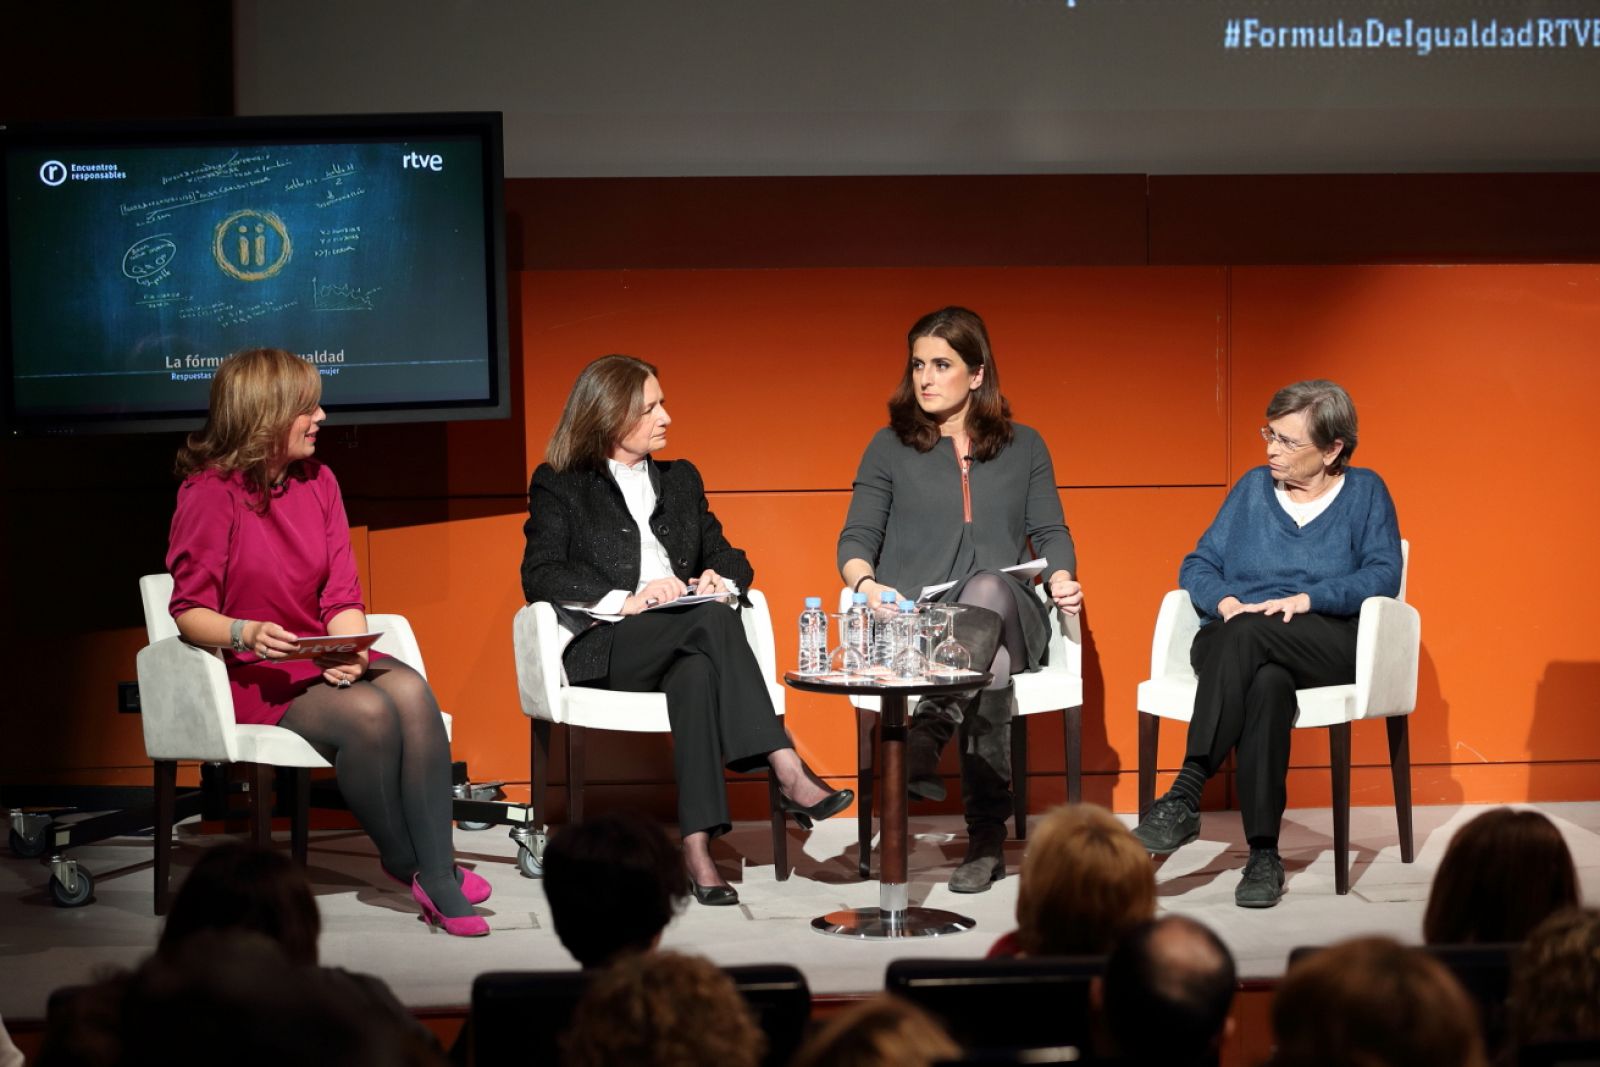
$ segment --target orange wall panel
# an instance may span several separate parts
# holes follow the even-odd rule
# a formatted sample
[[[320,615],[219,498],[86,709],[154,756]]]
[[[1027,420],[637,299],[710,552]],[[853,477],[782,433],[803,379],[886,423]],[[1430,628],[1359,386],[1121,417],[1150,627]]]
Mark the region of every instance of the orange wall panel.
[[[1262,448],[1254,433],[1273,390],[1300,377],[1331,377],[1347,387],[1358,405],[1362,437],[1355,461],[1382,474],[1396,500],[1402,532],[1413,544],[1408,596],[1423,618],[1423,660],[1412,746],[1415,761],[1459,764],[1600,759],[1600,720],[1592,712],[1600,674],[1600,636],[1591,609],[1600,595],[1600,558],[1589,545],[1600,516],[1600,501],[1584,457],[1600,376],[1594,337],[1600,334],[1600,268],[1584,266],[1417,267],[1237,269],[1233,273],[1234,473],[1261,462]]]
[[[676,419],[670,438],[672,453],[694,457],[712,490],[848,489],[869,434],[886,422],[885,404],[905,368],[905,332],[922,313],[959,302],[983,313],[990,326],[1001,382],[1019,420],[1039,428],[1052,446],[1058,482],[1065,485],[1220,484],[1225,480],[1226,276],[1221,268],[529,272],[522,276],[525,410],[530,471],[539,460],[571,384],[584,364],[609,351],[636,355],[660,367],[668,409]],[[1185,445],[1161,453],[1159,470],[1141,441],[1151,427]]]

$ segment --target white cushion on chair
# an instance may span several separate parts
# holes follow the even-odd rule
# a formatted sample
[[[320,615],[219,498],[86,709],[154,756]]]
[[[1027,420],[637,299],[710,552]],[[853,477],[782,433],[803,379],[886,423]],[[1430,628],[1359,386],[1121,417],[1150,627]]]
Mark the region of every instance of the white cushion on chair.
[[[527,604],[517,612],[513,622],[513,637],[520,703],[525,716],[582,727],[629,732],[670,732],[665,696],[660,693],[634,693],[568,684],[561,662],[562,651],[573,636],[561,626],[552,606],[544,601]],[[778,716],[785,712],[785,688],[776,681],[776,662],[770,615],[765,597],[758,589],[746,592],[751,605],[739,613]]]
[[[1409,714],[1415,708],[1420,642],[1420,614],[1400,598],[1370,597],[1363,602],[1358,627],[1355,683],[1296,690],[1298,709],[1294,725],[1298,728],[1321,727],[1363,719]],[[1164,718],[1186,721],[1191,720],[1197,681],[1189,660],[1189,650],[1200,623],[1187,592],[1180,589],[1166,593],[1159,611],[1151,651],[1152,677],[1137,686],[1137,710]],[[1403,598],[1409,564],[1409,542],[1402,541],[1403,567],[1400,587]]]

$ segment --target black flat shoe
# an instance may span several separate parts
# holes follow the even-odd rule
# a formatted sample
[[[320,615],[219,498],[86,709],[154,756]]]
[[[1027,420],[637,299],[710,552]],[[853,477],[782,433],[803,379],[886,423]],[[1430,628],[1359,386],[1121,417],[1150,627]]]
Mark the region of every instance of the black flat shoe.
[[[779,800],[780,810],[792,814],[800,828],[810,831],[814,821],[828,818],[847,808],[854,799],[854,790],[844,788],[830,793],[815,804],[808,807],[799,805],[780,791]]]
[[[691,881],[691,886],[693,894],[698,903],[705,906],[727,906],[736,905],[739,900],[737,891],[731,887],[726,885],[703,886]]]

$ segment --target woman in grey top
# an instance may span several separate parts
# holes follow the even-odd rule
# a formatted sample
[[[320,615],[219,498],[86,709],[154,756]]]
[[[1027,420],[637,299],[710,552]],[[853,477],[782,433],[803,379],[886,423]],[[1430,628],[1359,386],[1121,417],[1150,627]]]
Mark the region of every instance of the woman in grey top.
[[[908,332],[909,359],[901,382],[889,403],[890,425],[875,434],[862,458],[836,556],[846,584],[876,603],[884,590],[915,598],[924,585],[955,581],[938,599],[969,606],[957,617],[958,635],[973,653],[973,667],[994,674],[990,687],[970,697],[922,700],[916,707],[909,731],[910,793],[937,801],[946,795],[938,770],[939,752],[959,726],[961,731],[961,780],[969,840],[966,856],[949,881],[954,892],[982,892],[1005,874],[1002,847],[1011,806],[1009,760],[1012,672],[1035,669],[1046,660],[1049,634],[1048,609],[1026,583],[1000,570],[1036,557],[1048,560],[1043,579],[1054,605],[1072,614],[1082,609],[1073,542],[1065,524],[1047,448],[1035,429],[1012,422],[981,317],[965,308],[950,307],[923,316]]]

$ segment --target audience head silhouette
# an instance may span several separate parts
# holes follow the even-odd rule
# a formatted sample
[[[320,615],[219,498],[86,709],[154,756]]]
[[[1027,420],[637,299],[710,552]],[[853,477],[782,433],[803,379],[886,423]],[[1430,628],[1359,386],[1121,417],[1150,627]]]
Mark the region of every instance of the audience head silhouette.
[[[835,1016],[796,1055],[790,1067],[923,1067],[959,1056],[960,1050],[934,1018],[912,1003],[889,994],[880,994],[857,1004]]]
[[[634,1067],[757,1067],[767,1044],[751,1010],[729,977],[709,961],[699,957],[668,952],[627,954],[596,974],[574,1013],[572,1025],[563,1041],[565,1067],[610,1067],[624,1063]]]
[[[1551,1042],[1600,1041],[1600,910],[1569,908],[1552,915],[1533,930],[1514,963],[1509,1003],[1511,1040],[1518,1046]]]
[[[1183,916],[1168,916],[1138,926],[1124,936],[1108,958],[1105,975],[1097,984],[1096,996],[1104,1026],[1115,1055],[1137,1063],[1158,1063],[1169,1067],[1215,1064],[1223,1041],[1231,1026],[1229,1015],[1237,979],[1233,956],[1211,929]]]
[[[678,848],[656,822],[626,811],[602,815],[560,828],[548,842],[543,859],[543,888],[551,907],[555,931],[564,946],[585,969],[605,964],[621,953],[650,950],[689,894],[688,878]]]
[[[1026,955],[1096,955],[1108,953],[1122,934],[1153,917],[1155,909],[1154,869],[1147,851],[1108,810],[1093,804],[1069,804],[1052,810],[1033,828],[1023,862],[1017,902],[1018,944]]]
[[[1321,950],[1293,965],[1279,988],[1271,1011],[1277,1050],[1271,1063],[1278,1067],[1487,1067],[1475,1005],[1446,968],[1420,948],[1405,947],[1384,937],[1352,940]]]
[[[308,966],[317,964],[321,917],[304,872],[284,853],[241,842],[226,842],[206,849],[176,894],[157,946],[157,953],[171,958],[189,938],[203,931],[239,930],[256,932],[276,943],[291,963]]]
[[[1572,857],[1557,827],[1540,812],[1502,807],[1485,812],[1465,824],[1450,841],[1434,879],[1423,923],[1424,941],[1430,944],[1519,942],[1547,916],[1579,902],[1578,884]]]

